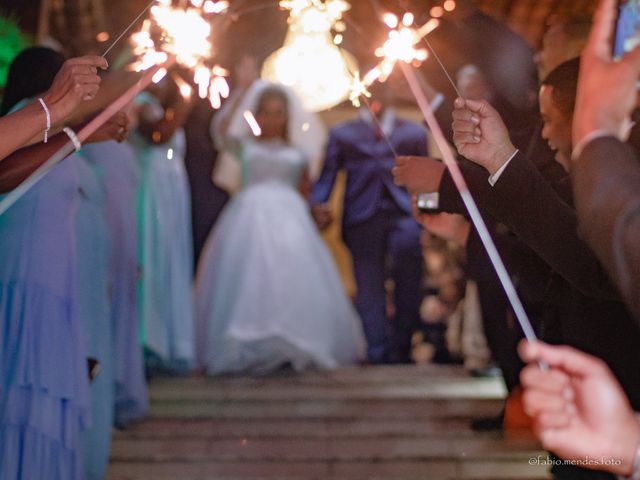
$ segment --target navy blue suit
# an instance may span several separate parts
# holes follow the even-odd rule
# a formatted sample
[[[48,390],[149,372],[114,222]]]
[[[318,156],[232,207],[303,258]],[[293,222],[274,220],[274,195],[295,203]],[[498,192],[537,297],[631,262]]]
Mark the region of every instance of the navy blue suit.
[[[355,120],[335,127],[330,133],[323,170],[311,193],[311,201],[315,204],[326,203],[331,193],[338,171],[344,169],[347,175],[342,224],[343,238],[352,255],[354,272],[357,288],[356,307],[362,319],[368,345],[369,360],[375,363],[391,361],[408,361],[412,334],[418,324],[423,263],[420,242],[420,227],[412,217],[409,192],[394,184],[391,172],[395,162],[394,155],[386,140],[379,135],[373,126],[362,120]],[[426,130],[416,123],[395,119],[389,139],[398,155],[427,155]],[[394,305],[392,318],[388,318],[385,283],[389,276],[394,282]]]

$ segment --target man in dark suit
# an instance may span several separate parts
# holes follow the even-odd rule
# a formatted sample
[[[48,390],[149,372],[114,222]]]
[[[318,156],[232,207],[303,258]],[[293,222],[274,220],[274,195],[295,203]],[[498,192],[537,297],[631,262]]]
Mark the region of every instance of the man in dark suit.
[[[594,29],[585,52],[580,77],[573,130],[574,149],[571,164],[574,181],[575,200],[579,221],[580,230],[617,285],[636,319],[640,322],[640,251],[638,244],[640,237],[640,169],[636,152],[622,142],[629,134],[630,120],[638,105],[637,84],[640,73],[640,48],[636,48],[617,61],[612,58],[611,38],[613,6],[606,2],[602,6],[599,23]],[[632,131],[631,138],[636,138]]]
[[[640,239],[640,169],[637,153],[624,143],[632,111],[637,104],[637,83],[640,76],[640,49],[636,48],[616,62],[612,57],[612,34],[616,11],[616,1],[603,0],[583,56],[573,126],[572,173],[580,230],[621,291],[636,320],[640,319],[639,291],[640,281],[640,259],[637,246]],[[545,447],[561,454],[563,458],[573,460],[599,456],[618,460],[610,465],[599,465],[591,468],[604,468],[626,478],[640,478],[640,419],[636,418],[619,386],[603,362],[565,347],[552,347],[536,343],[522,345],[523,359],[531,363],[522,374],[522,381],[526,388],[525,403],[535,417],[537,434]],[[536,365],[541,359],[551,368],[542,370]]]
[[[368,356],[371,363],[409,362],[412,333],[418,325],[423,262],[420,241],[420,227],[411,214],[410,198],[406,190],[395,185],[391,173],[396,155],[427,155],[426,130],[418,124],[397,118],[391,106],[392,100],[390,88],[375,96],[370,111],[361,110],[359,119],[334,127],[330,133],[323,170],[311,193],[312,211],[321,229],[331,221],[326,205],[339,170],[346,170],[347,178],[342,221],[342,236],[352,256],[357,291],[355,303],[362,320],[368,344]],[[388,319],[385,282],[390,277],[394,284],[392,318]]]
[[[546,339],[568,344],[605,360],[618,378],[635,409],[640,408],[639,368],[640,362],[640,332],[620,301],[619,295],[595,256],[577,233],[577,216],[571,205],[571,198],[552,188],[532,165],[508,140],[508,133],[497,112],[485,102],[461,101],[454,117],[454,136],[459,152],[480,165],[463,165],[463,172],[481,210],[504,223],[552,269],[558,282],[548,293],[548,306],[556,311],[556,321],[551,324],[556,334]],[[571,147],[571,122],[577,79],[578,65],[574,62],[562,66],[545,81],[541,90],[541,106],[545,124],[543,135],[558,154],[555,158],[567,168]],[[439,206],[449,212],[463,209],[450,176],[439,167],[441,173],[435,175],[443,203]],[[554,469],[559,478],[581,478],[584,474],[594,479],[597,474],[565,466]],[[415,170],[409,177],[416,178]]]

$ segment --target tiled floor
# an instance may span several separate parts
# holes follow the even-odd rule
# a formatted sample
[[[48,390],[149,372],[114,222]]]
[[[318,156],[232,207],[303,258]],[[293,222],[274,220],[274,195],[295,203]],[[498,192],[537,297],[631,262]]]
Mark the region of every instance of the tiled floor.
[[[328,373],[289,374],[257,379],[246,378],[159,380],[151,384],[152,416],[149,420],[115,436],[108,480],[170,480],[327,479],[353,480],[370,479],[546,479],[545,466],[530,465],[530,459],[542,454],[536,442],[525,434],[477,434],[468,428],[471,418],[498,413],[504,391],[496,379],[471,379],[459,369],[446,367],[368,367],[344,369]]]

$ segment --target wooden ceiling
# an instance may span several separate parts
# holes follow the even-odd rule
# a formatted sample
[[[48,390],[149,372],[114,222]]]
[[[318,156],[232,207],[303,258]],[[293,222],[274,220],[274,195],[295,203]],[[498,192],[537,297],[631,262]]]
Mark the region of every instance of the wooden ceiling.
[[[26,31],[36,32],[38,15],[43,1],[51,7],[50,29],[53,35],[74,54],[92,49],[99,52],[105,47],[96,43],[95,34],[101,31],[108,31],[113,39],[147,4],[149,0],[0,0],[0,13],[9,13],[19,19]],[[287,30],[286,13],[277,8],[278,0],[231,0],[232,9],[243,13],[233,21],[227,21],[220,27],[224,32],[218,45],[221,64],[233,65],[239,52],[252,54],[258,58],[264,58],[281,45]],[[503,21],[520,34],[535,48],[539,46],[546,22],[552,15],[588,15],[593,11],[597,0],[475,0],[476,4],[484,11]],[[427,18],[429,10],[432,6],[441,4],[443,0],[351,0],[352,8],[347,17],[348,28],[344,46],[365,63],[370,63],[372,46],[384,37],[385,31],[376,14],[381,9],[399,12],[408,9],[414,12],[419,20]]]

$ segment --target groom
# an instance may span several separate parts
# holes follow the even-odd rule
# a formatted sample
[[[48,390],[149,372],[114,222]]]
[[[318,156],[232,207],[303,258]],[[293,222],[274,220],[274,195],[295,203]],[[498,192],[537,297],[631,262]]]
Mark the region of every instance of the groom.
[[[372,364],[410,362],[411,337],[419,322],[423,265],[419,226],[412,217],[410,199],[407,191],[395,185],[391,172],[394,165],[394,150],[396,155],[427,155],[427,141],[425,129],[421,125],[398,118],[392,108],[393,95],[389,85],[383,84],[378,92],[374,92],[371,110],[362,109],[358,119],[337,126],[330,131],[323,170],[311,193],[312,213],[319,227],[326,228],[333,219],[327,203],[339,170],[346,169],[347,177],[342,224],[343,239],[351,253],[357,289],[355,304],[363,323],[368,345],[368,359]],[[393,280],[393,307],[388,309],[385,285],[388,278]]]

